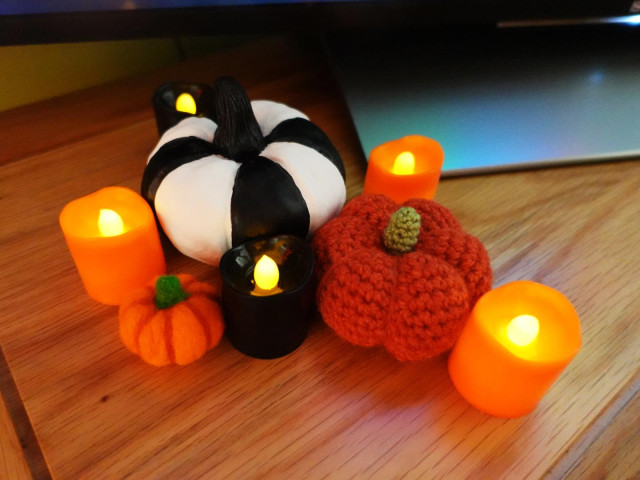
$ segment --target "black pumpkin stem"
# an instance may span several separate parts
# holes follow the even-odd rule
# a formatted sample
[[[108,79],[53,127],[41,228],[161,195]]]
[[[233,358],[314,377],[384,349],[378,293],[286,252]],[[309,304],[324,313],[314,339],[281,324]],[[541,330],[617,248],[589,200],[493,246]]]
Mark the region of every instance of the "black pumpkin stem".
[[[241,161],[245,158],[256,156],[265,148],[266,144],[252,109],[250,101],[243,87],[234,79],[230,77],[219,77],[214,84],[214,113],[217,126],[213,141],[213,145],[218,153],[226,158]]]
[[[156,308],[161,309],[169,308],[186,299],[189,298],[190,294],[185,292],[177,276],[173,275],[163,275],[158,278],[155,285],[156,294],[155,299]]]

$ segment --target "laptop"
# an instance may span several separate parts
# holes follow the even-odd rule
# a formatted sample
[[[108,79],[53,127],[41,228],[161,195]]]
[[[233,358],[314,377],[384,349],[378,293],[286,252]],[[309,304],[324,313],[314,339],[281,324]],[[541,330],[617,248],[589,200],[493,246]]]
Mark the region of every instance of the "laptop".
[[[537,29],[525,32],[464,32],[399,33],[395,35],[351,37],[330,41],[329,50],[336,78],[341,85],[366,156],[377,145],[410,134],[420,134],[437,140],[446,152],[442,177],[557,165],[640,157],[640,42],[636,33],[603,31],[560,32]]]

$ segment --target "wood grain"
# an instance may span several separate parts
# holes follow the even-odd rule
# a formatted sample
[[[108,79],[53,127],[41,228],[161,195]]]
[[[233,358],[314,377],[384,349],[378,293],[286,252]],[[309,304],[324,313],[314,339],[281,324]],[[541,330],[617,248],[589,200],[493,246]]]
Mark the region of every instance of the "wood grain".
[[[566,465],[559,465],[554,470],[558,472],[566,471],[566,475],[562,477],[568,480],[576,480],[596,478],[627,479],[636,479],[640,477],[640,413],[640,374],[634,378],[631,386],[615,399],[609,408],[611,415],[603,414],[590,429],[590,433],[581,440],[563,460],[561,464],[568,464],[569,468],[558,468]]]
[[[361,192],[364,169],[363,157],[348,113],[318,49],[304,40],[271,39],[136,78],[0,115],[4,160],[0,168],[0,265],[2,270],[0,342],[53,478],[454,478],[529,479],[597,471],[582,461],[562,463],[568,452],[584,451],[599,465],[611,457],[622,466],[614,472],[635,472],[637,448],[622,456],[608,450],[610,443],[586,442],[601,418],[612,419],[600,433],[612,441],[629,439],[628,422],[615,418],[636,418],[635,404],[614,402],[631,391],[640,363],[640,290],[640,227],[637,222],[640,199],[640,162],[632,161],[443,180],[436,196],[489,250],[497,286],[516,279],[533,279],[561,290],[574,304],[582,320],[583,348],[531,415],[513,420],[491,418],[473,409],[456,392],[447,375],[446,355],[425,362],[399,363],[381,350],[354,347],[340,340],[317,318],[305,343],[291,355],[268,362],[240,355],[225,340],[200,361],[187,367],[153,368],[142,363],[122,346],[117,333],[117,309],[92,302],[84,293],[56,220],[67,201],[114,183],[137,189],[146,157],[157,139],[151,107],[146,102],[157,85],[177,77],[204,82],[220,74],[232,74],[248,87],[250,97],[278,99],[304,111],[329,134],[346,161],[349,198]],[[217,270],[184,257],[166,245],[169,272],[190,272],[205,281],[218,281]],[[108,113],[104,117],[87,113],[89,104]],[[44,134],[31,143],[34,128]]]
[[[0,345],[0,399],[2,399],[7,410],[7,421],[12,423],[11,430],[18,439],[20,457],[4,457],[11,458],[20,463],[11,468],[22,470],[25,462],[32,477],[39,480],[49,480],[51,477],[34,432],[10,371],[7,364],[3,350]],[[4,441],[9,442],[12,434],[7,433]],[[0,476],[0,478],[12,478],[7,476]]]
[[[12,421],[1,394],[0,396],[0,478],[6,479],[21,480],[32,479],[31,475]]]

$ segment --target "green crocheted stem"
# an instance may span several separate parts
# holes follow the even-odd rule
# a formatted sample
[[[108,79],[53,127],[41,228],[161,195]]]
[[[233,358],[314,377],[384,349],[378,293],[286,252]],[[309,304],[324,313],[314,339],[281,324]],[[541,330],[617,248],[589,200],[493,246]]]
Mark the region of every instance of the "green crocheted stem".
[[[384,245],[389,252],[398,255],[404,254],[412,251],[417,242],[420,231],[421,223],[421,218],[419,213],[412,207],[400,207],[391,217],[388,225],[384,232]]]
[[[180,302],[189,298],[190,294],[185,292],[177,276],[173,275],[166,275],[158,278],[155,287],[156,291],[155,302],[157,309],[163,309],[171,307]]]

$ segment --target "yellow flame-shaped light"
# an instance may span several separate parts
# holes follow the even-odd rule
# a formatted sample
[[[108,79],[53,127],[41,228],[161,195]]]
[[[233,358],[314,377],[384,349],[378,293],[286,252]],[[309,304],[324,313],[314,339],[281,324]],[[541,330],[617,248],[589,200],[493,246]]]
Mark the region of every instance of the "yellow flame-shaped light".
[[[392,173],[396,175],[409,175],[414,173],[415,169],[415,157],[410,151],[406,151],[399,154],[396,158],[393,165],[392,169]]]
[[[196,115],[196,104],[194,98],[188,93],[182,93],[177,97],[175,107],[177,111]]]
[[[507,327],[507,338],[514,344],[522,347],[529,345],[537,338],[539,331],[539,322],[537,318],[531,315],[519,315],[511,320]]]
[[[122,219],[118,213],[110,209],[100,209],[98,221],[98,226],[101,236],[107,237],[121,235],[124,231],[124,225]]]
[[[267,255],[263,255],[256,264],[254,271],[254,279],[257,287],[263,290],[270,290],[277,286],[279,279],[279,270],[275,261]]]

